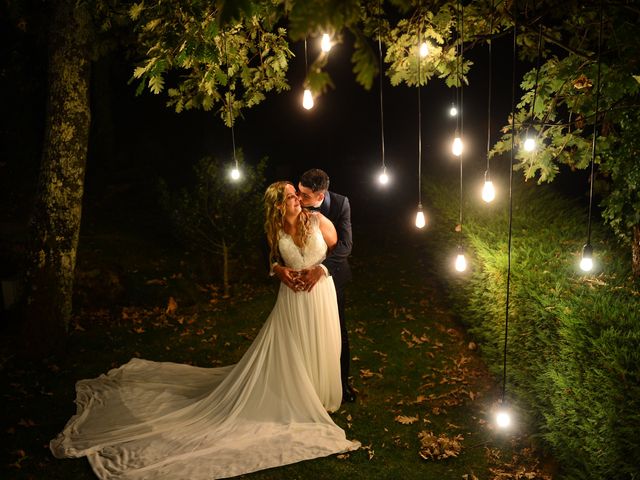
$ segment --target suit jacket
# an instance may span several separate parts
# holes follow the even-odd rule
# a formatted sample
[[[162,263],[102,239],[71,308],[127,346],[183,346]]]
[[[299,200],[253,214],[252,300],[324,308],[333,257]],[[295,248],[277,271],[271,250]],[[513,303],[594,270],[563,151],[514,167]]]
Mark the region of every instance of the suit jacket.
[[[348,198],[342,195],[327,191],[323,202],[320,207],[320,212],[334,224],[337,232],[338,242],[324,261],[323,264],[328,270],[333,279],[337,289],[342,289],[351,280],[352,275],[348,259],[352,249],[352,236],[351,213],[350,204]]]

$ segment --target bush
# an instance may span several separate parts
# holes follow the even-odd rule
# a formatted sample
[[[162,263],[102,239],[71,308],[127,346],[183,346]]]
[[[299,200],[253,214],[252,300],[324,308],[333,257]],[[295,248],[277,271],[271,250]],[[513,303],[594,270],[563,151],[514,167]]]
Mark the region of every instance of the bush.
[[[197,254],[203,255],[205,259],[218,259],[221,264],[222,278],[225,296],[230,295],[229,272],[232,260],[239,259],[246,250],[259,250],[264,214],[262,199],[264,190],[266,159],[262,160],[255,168],[239,161],[242,176],[240,180],[234,182],[229,179],[228,165],[212,157],[204,157],[194,168],[195,178],[193,187],[172,192],[163,180],[160,184],[161,202],[169,216],[179,239],[183,241],[187,248]]]
[[[605,234],[605,229],[595,225],[592,240],[597,271],[589,275],[582,274],[577,267],[586,233],[586,213],[574,203],[544,187],[514,184],[512,256],[511,266],[507,394],[527,415],[558,460],[567,478],[636,478],[640,473],[637,461],[640,455],[640,294],[631,274],[631,256]],[[479,199],[466,198],[463,207],[466,218],[462,236],[471,269],[463,275],[453,274],[449,259],[441,258],[437,265],[449,288],[451,301],[459,316],[479,342],[481,350],[493,373],[501,378],[504,337],[507,264],[508,201],[505,197],[488,206]],[[436,211],[434,230],[427,241],[434,250],[442,250],[442,244],[457,245],[460,234],[446,228],[446,223],[458,218],[457,188],[452,185],[427,187]]]

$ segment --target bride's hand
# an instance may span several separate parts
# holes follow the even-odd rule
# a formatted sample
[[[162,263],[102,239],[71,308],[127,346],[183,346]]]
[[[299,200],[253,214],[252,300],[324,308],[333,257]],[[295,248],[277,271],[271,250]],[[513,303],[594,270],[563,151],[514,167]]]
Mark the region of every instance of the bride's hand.
[[[292,290],[296,292],[301,290],[300,286],[300,279],[299,281],[300,272],[284,266],[276,265],[272,268],[274,273],[280,280],[283,283]]]
[[[302,289],[305,291],[310,292],[318,281],[325,276],[325,271],[319,264],[309,269],[304,270],[300,272],[301,276],[301,281],[303,285]]]

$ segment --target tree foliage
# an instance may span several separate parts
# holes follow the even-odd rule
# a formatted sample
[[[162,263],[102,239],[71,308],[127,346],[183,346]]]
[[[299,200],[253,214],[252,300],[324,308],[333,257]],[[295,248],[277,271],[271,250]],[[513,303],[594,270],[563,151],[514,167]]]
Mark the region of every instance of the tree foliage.
[[[605,217],[621,239],[631,240],[631,229],[638,227],[637,166],[638,145],[633,131],[638,110],[640,45],[637,29],[640,10],[629,0],[614,3],[542,0],[461,2],[454,0],[424,2],[417,0],[258,0],[238,2],[190,0],[179,5],[163,0],[134,4],[128,12],[135,23],[140,42],[147,50],[133,75],[154,93],[167,90],[170,104],[178,111],[187,108],[217,109],[228,125],[245,109],[259,104],[268,93],[288,89],[287,68],[293,57],[289,42],[317,38],[321,32],[331,32],[335,43],[343,41],[345,35],[352,35],[354,48],[351,58],[356,80],[365,88],[371,88],[381,67],[393,85],[421,86],[437,79],[452,87],[465,82],[472,65],[467,53],[501,37],[508,37],[517,23],[517,52],[521,62],[532,67],[519,82],[522,93],[515,116],[516,166],[526,178],[550,183],[564,165],[576,170],[589,167],[592,157],[591,138],[595,122],[598,136],[595,159],[603,188]],[[333,85],[326,68],[328,55],[322,52],[310,63],[305,84],[317,96]],[[511,121],[509,117],[490,155],[505,154],[511,147]],[[526,133],[536,137],[538,148],[530,154],[520,147]],[[418,56],[419,40],[428,42],[430,52],[425,59]],[[379,65],[376,49],[379,39],[384,47],[384,66]],[[602,54],[597,54],[602,11]],[[599,86],[599,103],[597,113],[595,97]],[[601,72],[600,84],[596,86],[598,66]]]

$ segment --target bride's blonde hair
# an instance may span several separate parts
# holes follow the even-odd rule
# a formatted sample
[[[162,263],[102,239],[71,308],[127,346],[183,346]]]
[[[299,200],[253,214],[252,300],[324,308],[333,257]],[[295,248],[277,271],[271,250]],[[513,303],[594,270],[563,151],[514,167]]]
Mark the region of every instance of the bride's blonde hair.
[[[286,212],[286,185],[294,185],[287,181],[279,181],[270,185],[267,189],[264,195],[264,201],[266,217],[264,225],[268,243],[270,248],[269,261],[270,264],[280,261],[281,257],[278,250],[278,242],[280,235],[284,228],[284,219]],[[310,230],[310,220],[309,213],[304,210],[302,210],[298,217],[295,242],[302,246],[306,245]]]

